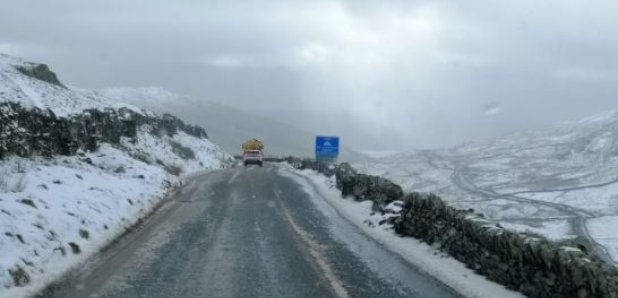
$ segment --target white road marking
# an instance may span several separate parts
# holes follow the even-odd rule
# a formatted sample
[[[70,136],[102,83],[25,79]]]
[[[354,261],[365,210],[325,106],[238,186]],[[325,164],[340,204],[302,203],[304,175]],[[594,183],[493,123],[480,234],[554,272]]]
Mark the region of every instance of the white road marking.
[[[320,246],[311,237],[311,235],[306,232],[295,223],[288,211],[281,203],[279,204],[282,208],[285,218],[293,229],[296,234],[300,236],[303,242],[306,243],[310,253],[315,260],[319,268],[329,282],[336,295],[341,298],[349,298],[349,296],[341,281],[336,276],[326,260],[322,256],[320,252]],[[280,202],[279,192],[275,191],[275,195]]]
[[[241,173],[241,171],[236,171],[236,173],[234,173],[228,182],[228,185],[231,185],[237,178]]]

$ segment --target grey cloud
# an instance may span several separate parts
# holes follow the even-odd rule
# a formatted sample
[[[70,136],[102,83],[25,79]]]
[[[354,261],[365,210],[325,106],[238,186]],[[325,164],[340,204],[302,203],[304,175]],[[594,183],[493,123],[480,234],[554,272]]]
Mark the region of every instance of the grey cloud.
[[[614,25],[618,9],[613,1],[479,1],[167,1],[133,1],[23,0],[4,3],[0,13],[0,51],[51,64],[69,84],[91,88],[159,85],[174,91],[228,104],[301,126],[304,130],[341,134],[351,145],[371,149],[399,149],[453,145],[463,141],[485,138],[583,116],[618,107],[615,97],[618,90],[618,27]],[[500,113],[485,113],[491,103],[500,106]]]

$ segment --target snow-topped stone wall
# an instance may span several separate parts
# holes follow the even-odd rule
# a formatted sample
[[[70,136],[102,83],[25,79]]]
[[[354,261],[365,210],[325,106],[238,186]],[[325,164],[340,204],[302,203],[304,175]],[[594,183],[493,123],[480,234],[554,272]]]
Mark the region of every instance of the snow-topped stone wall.
[[[403,236],[412,236],[444,251],[477,272],[492,280],[532,297],[618,297],[618,269],[588,253],[585,245],[576,243],[559,243],[550,241],[541,236],[509,231],[489,222],[472,210],[461,210],[448,205],[439,197],[433,194],[410,193],[405,195],[399,191],[399,186],[382,177],[360,174],[346,162],[331,169],[306,163],[296,163],[301,167],[322,170],[328,175],[334,173],[336,180],[336,187],[341,190],[344,196],[352,196],[357,200],[372,200],[376,208],[394,200],[402,200],[404,203],[399,215],[388,222],[394,224],[395,232]]]
[[[208,138],[204,128],[184,124],[181,120],[171,115],[153,116],[143,115],[126,108],[89,109],[69,117],[58,117],[50,110],[45,111],[37,108],[28,109],[15,102],[0,103],[0,160],[4,156],[13,154],[23,157],[38,155],[49,157],[57,154],[62,155],[74,155],[78,150],[93,151],[97,149],[101,143],[120,144],[123,136],[134,140],[137,136],[139,128],[147,125],[151,133],[160,137],[165,135],[171,137],[180,131],[197,138]]]
[[[404,206],[399,217],[395,222],[395,230],[398,234],[415,237],[440,248],[479,273],[512,289],[520,291],[530,297],[618,297],[618,269],[587,254],[584,246],[565,246],[540,237],[513,232],[497,226],[477,215],[472,214],[471,210],[462,210],[449,206],[438,196],[431,194],[410,193],[404,197]]]

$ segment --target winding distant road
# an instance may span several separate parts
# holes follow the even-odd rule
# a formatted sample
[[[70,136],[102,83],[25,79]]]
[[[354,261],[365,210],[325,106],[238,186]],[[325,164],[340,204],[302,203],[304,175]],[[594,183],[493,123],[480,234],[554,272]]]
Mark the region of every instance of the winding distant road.
[[[437,169],[447,169],[451,171],[450,180],[454,186],[464,191],[479,197],[484,198],[482,201],[491,201],[500,199],[513,202],[542,206],[556,210],[569,217],[572,228],[575,235],[583,237],[593,246],[592,249],[597,256],[606,262],[618,266],[618,261],[613,259],[608,251],[608,249],[597,241],[591,236],[587,226],[587,221],[598,216],[591,211],[575,207],[571,205],[532,199],[517,195],[525,194],[555,192],[566,192],[604,187],[618,182],[618,179],[614,179],[600,183],[552,189],[535,190],[506,193],[500,193],[490,188],[479,187],[470,179],[466,176],[467,171],[465,162],[454,162],[448,163],[442,158],[430,151],[422,152],[423,157],[429,165]]]
[[[455,167],[451,176],[452,183],[459,188],[473,194],[493,200],[498,199],[535,205],[548,207],[559,211],[571,217],[571,223],[574,234],[585,238],[593,245],[592,249],[594,250],[595,254],[605,261],[618,266],[618,262],[612,259],[606,247],[597,242],[589,233],[586,223],[588,219],[596,217],[592,212],[565,204],[531,199],[518,196],[516,194],[542,192],[569,191],[606,186],[615,182],[603,183],[586,186],[581,186],[558,190],[534,191],[530,191],[514,193],[498,193],[490,189],[481,188],[477,186],[465,177],[461,168]]]
[[[124,237],[87,266],[77,270],[63,282],[43,293],[41,297],[283,297],[460,297],[457,293],[425,274],[365,235],[353,225],[340,218],[327,217],[312,203],[308,193],[292,179],[278,173],[286,169],[273,165],[263,167],[240,168],[211,172],[191,179],[162,207],[138,229]]]

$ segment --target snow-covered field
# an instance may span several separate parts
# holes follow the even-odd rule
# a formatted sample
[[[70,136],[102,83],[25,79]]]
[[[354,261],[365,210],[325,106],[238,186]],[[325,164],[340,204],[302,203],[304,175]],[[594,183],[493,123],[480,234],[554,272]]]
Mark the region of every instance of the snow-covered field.
[[[618,234],[606,233],[610,228],[618,226],[618,112],[609,112],[574,122],[562,123],[542,130],[525,132],[481,143],[468,144],[448,150],[425,150],[413,151],[353,164],[354,168],[364,173],[383,176],[401,185],[405,191],[434,192],[453,205],[462,208],[472,208],[505,227],[520,231],[527,231],[544,235],[551,239],[560,240],[580,236],[596,244],[596,252],[609,261],[618,263]]]
[[[490,281],[468,268],[462,263],[450,257],[446,256],[437,249],[430,246],[413,238],[398,236],[388,224],[381,225],[378,223],[393,215],[384,215],[374,214],[371,209],[372,201],[357,202],[352,199],[345,199],[341,197],[341,192],[334,187],[335,183],[334,177],[328,178],[312,170],[304,170],[300,171],[294,170],[289,167],[279,169],[279,173],[292,178],[300,184],[310,194],[316,205],[327,215],[342,216],[359,228],[363,232],[406,260],[460,293],[466,297],[488,298],[501,297],[525,297],[521,294],[507,289],[500,285]],[[385,209],[398,210],[397,204],[402,202],[394,202]]]
[[[23,288],[14,288],[14,282],[8,271],[23,269],[28,275],[33,290],[40,284],[53,279],[66,270],[84,260],[136,222],[139,217],[145,215],[165,194],[166,190],[179,182],[175,179],[170,181],[163,169],[137,161],[123,152],[108,146],[103,146],[98,152],[88,153],[83,156],[66,157],[50,160],[38,158],[29,159],[13,158],[3,161],[0,167],[3,177],[0,183],[0,224],[3,234],[0,238],[0,248],[3,253],[0,259],[0,281],[5,290],[0,292],[1,297],[22,297]]]
[[[23,297],[35,292],[92,256],[151,211],[166,195],[187,176],[196,172],[221,168],[231,164],[233,158],[207,139],[195,137],[182,131],[170,136],[158,136],[151,133],[146,124],[138,130],[136,139],[122,138],[120,144],[112,145],[103,143],[96,152],[81,152],[74,156],[57,156],[53,158],[9,156],[0,160],[0,297]],[[126,107],[144,115],[154,115],[130,105],[114,102],[93,91],[55,85],[27,76],[16,70],[15,66],[33,67],[20,59],[0,54],[0,102],[6,101],[17,102],[24,106],[51,110],[57,115],[63,117],[80,113],[84,109],[97,109]]]

